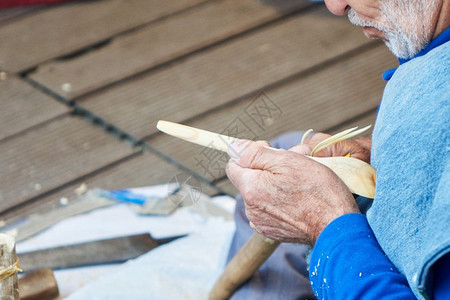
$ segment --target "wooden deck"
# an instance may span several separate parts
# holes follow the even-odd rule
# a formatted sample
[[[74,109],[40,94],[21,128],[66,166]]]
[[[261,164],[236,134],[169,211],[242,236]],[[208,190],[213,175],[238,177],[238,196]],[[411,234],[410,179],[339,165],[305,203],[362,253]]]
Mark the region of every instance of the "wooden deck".
[[[269,139],[287,131],[313,128],[317,131],[335,131],[353,124],[362,125],[373,123],[384,85],[381,75],[382,71],[395,65],[395,60],[382,44],[367,39],[345,19],[332,16],[323,5],[299,0],[173,0],[169,1],[111,0],[107,1],[79,1],[61,5],[18,8],[0,11],[0,181],[0,219],[7,224],[12,220],[59,205],[60,197],[75,199],[74,190],[84,182],[89,187],[112,189],[167,183],[175,175],[182,172],[190,172],[204,181],[204,191],[211,195],[225,192],[233,195],[236,191],[226,178],[223,169],[227,159],[222,155],[159,133],[154,125],[161,118],[231,135],[253,139]]]

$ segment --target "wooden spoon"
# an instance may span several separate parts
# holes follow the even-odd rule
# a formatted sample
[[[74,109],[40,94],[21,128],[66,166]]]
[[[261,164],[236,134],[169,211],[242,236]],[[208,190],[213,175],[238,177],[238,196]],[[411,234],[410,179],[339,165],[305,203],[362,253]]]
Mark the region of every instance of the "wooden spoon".
[[[351,192],[365,197],[374,198],[376,173],[374,168],[365,162],[361,160],[349,157],[325,157],[327,158],[306,156],[328,167],[345,183]],[[193,143],[220,151],[227,152],[228,147],[234,142],[240,141],[238,138],[231,137],[188,126],[166,121],[159,121],[156,126],[159,130],[168,134]],[[269,149],[278,150],[273,148],[268,147]]]

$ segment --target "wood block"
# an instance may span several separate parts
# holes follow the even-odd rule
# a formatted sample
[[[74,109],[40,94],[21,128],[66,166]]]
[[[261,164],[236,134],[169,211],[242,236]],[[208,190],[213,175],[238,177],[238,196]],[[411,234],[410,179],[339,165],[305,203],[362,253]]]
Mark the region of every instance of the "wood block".
[[[142,138],[156,132],[155,124],[159,119],[180,122],[255,93],[276,83],[338,56],[369,42],[361,33],[359,29],[351,25],[346,20],[334,17],[325,12],[324,7],[283,21],[220,46],[198,54],[162,69],[88,97],[80,99],[79,104],[138,138]]]
[[[18,259],[16,255],[16,246],[14,237],[8,234],[0,233],[0,270],[2,270],[1,278],[0,283],[0,299],[19,299],[18,278],[17,274],[20,270],[20,267],[18,265]]]
[[[312,128],[317,132],[328,130],[369,111],[374,111],[380,102],[385,84],[381,77],[383,70],[395,64],[395,59],[383,45],[379,44],[375,47],[359,54],[340,61],[321,70],[294,79],[271,89],[267,89],[265,93],[255,98],[250,97],[220,110],[206,115],[185,124],[194,127],[241,138],[256,140],[269,140],[288,131],[306,130]],[[225,177],[224,169],[229,155],[179,140],[170,136],[159,135],[146,141],[149,145],[166,154],[212,181]],[[368,125],[367,120],[363,120],[355,125],[362,126]],[[343,129],[352,127],[349,123]]]
[[[285,6],[282,11],[259,0],[226,0],[224,1],[211,1],[200,7],[155,22],[139,30],[114,38],[109,45],[81,56],[68,60],[54,61],[40,66],[30,77],[68,99],[72,99],[86,93],[174,59],[242,32],[256,27],[311,4],[306,1],[292,1],[284,2]],[[72,87],[70,91],[62,88],[64,83],[70,83]]]
[[[119,140],[105,131],[78,117],[66,116],[40,126],[0,144],[0,172],[2,180],[0,180],[0,211],[11,208],[28,200],[104,167],[137,151],[128,144]]]
[[[4,73],[6,78],[0,81],[0,98],[2,108],[0,111],[0,141],[5,138],[18,133],[26,129],[37,125],[45,121],[52,119],[69,111],[68,107],[58,102],[47,95],[42,93],[16,77]]]
[[[59,292],[55,277],[51,269],[43,269],[27,274],[23,275],[19,280],[19,295],[21,300],[50,300],[55,299],[59,296]]]
[[[0,27],[0,40],[5,42],[0,44],[0,67],[11,72],[23,71],[49,59],[74,52],[90,45],[104,41],[120,33],[190,7],[205,1],[206,0],[175,0],[167,1],[149,0],[145,1],[137,0],[110,0],[108,1],[78,1],[56,6],[50,6],[46,9],[40,10],[33,14]]]

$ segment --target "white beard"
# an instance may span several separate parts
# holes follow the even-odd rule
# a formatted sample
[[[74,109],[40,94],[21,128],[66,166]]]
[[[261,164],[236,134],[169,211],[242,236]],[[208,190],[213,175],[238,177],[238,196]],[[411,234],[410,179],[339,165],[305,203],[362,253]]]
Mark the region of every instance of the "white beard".
[[[380,0],[380,7],[381,19],[378,21],[366,21],[360,18],[354,9],[349,9],[348,17],[351,23],[358,26],[367,26],[376,28],[385,34],[384,41],[386,45],[394,55],[400,58],[407,59],[412,57],[422,50],[430,42],[431,36],[431,21],[434,10],[436,4],[436,0]]]

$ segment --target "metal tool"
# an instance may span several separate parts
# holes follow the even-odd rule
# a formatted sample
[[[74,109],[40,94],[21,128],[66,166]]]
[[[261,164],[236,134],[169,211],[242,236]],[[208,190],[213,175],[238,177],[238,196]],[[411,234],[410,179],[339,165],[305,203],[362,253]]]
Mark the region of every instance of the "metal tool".
[[[147,252],[160,245],[165,244],[187,235],[176,236],[162,239],[154,239],[149,233],[108,239],[82,243],[17,254],[20,260],[20,265],[24,272],[29,272],[45,268],[56,269],[60,269],[84,266],[93,265],[124,262],[128,260],[139,256]]]

